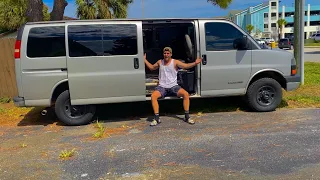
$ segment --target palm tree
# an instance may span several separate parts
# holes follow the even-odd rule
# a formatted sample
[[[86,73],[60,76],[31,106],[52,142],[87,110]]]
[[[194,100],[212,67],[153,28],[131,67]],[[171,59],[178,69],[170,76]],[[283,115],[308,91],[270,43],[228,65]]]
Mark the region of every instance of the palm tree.
[[[283,25],[284,27],[287,23],[285,19],[279,19],[277,22],[279,29],[280,33],[280,37],[278,38],[283,38]]]
[[[218,5],[220,8],[225,9],[229,7],[229,6],[232,2],[232,0],[207,0],[207,2],[210,2],[214,5]]]
[[[126,18],[127,16],[127,11],[129,4],[133,2],[133,0],[76,0],[77,10],[76,15],[81,19],[103,19],[122,18]]]
[[[247,30],[249,34],[251,34],[254,28],[254,26],[250,24],[249,23],[246,27]]]

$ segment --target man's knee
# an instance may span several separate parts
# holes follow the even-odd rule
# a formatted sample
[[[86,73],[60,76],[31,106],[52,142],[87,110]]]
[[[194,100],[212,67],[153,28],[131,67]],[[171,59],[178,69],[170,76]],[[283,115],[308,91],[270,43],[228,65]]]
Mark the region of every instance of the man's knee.
[[[179,95],[177,96],[183,97],[185,99],[189,98],[189,93],[185,90],[182,88],[180,88],[177,94]]]
[[[183,98],[188,99],[189,97],[189,96],[188,92],[184,91],[183,94]]]
[[[156,90],[157,91],[155,91],[152,93],[151,98],[152,100],[156,100],[160,98],[161,97],[161,93],[160,92]]]

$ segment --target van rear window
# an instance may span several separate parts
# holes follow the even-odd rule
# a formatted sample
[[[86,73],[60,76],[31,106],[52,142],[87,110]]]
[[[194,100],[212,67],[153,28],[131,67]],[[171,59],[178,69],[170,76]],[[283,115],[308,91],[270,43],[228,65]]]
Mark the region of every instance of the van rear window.
[[[27,56],[32,58],[47,57],[53,57],[66,56],[65,41],[65,27],[63,26],[51,26],[49,27],[35,27],[30,29],[28,37],[27,48]]]

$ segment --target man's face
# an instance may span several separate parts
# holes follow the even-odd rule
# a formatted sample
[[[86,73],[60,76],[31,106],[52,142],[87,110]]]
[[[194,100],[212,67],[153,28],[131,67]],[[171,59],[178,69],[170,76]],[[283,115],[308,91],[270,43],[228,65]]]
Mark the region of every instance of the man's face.
[[[165,60],[170,60],[171,56],[171,55],[170,51],[164,51],[163,54]]]

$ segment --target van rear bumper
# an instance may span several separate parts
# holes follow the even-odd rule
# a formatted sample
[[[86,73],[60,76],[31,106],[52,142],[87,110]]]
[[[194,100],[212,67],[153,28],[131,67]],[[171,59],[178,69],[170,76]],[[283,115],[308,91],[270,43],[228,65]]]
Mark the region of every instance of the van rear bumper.
[[[287,91],[292,91],[298,89],[299,85],[300,87],[301,77],[299,76],[288,76],[286,77],[285,78],[287,83],[286,90]]]
[[[23,97],[15,96],[13,99],[13,101],[15,105],[15,106],[20,107],[25,107],[25,101]]]

